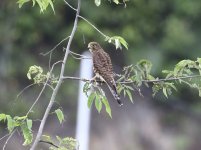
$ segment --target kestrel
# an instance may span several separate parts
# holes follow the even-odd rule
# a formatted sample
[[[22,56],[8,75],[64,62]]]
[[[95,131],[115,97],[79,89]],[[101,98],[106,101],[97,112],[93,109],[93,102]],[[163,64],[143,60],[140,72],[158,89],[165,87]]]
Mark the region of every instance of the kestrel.
[[[117,101],[120,106],[123,105],[117,92],[116,83],[114,79],[113,68],[110,57],[101,47],[97,42],[90,42],[88,45],[89,50],[92,54],[93,63],[93,67],[95,75],[95,79],[97,77],[104,81],[108,86],[112,94]]]

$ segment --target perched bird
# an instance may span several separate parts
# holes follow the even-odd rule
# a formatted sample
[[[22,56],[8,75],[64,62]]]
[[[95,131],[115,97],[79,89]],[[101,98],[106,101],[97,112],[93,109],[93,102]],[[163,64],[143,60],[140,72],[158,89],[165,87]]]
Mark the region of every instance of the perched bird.
[[[112,94],[117,101],[120,106],[123,105],[117,92],[116,83],[114,79],[113,69],[110,57],[101,47],[97,42],[90,42],[88,45],[89,50],[92,54],[93,63],[93,67],[95,75],[95,79],[97,77],[104,81],[108,86]]]

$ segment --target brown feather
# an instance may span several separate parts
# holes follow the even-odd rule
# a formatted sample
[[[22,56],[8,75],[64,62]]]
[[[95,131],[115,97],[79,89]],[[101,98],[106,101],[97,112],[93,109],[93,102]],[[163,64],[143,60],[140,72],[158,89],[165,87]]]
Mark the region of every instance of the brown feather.
[[[100,77],[104,79],[104,80],[107,84],[110,90],[114,97],[121,106],[122,104],[122,102],[121,102],[117,92],[116,84],[114,79],[112,63],[109,55],[101,48],[99,44],[95,42],[91,42],[92,43],[90,46],[90,42],[88,48],[89,46],[90,50],[92,53],[93,62],[93,66],[95,74],[98,74]]]

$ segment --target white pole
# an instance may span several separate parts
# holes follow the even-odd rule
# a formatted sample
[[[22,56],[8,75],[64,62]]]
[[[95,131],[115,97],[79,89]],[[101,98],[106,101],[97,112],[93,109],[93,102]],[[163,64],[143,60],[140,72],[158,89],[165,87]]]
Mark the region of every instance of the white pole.
[[[88,150],[89,141],[90,117],[90,110],[87,105],[87,98],[83,91],[84,82],[80,81],[79,84],[79,89],[78,106],[77,117],[76,134],[76,139],[78,140],[79,144],[79,150]],[[91,79],[93,74],[92,67],[92,59],[83,59],[81,60],[80,71],[80,78],[84,78]],[[88,52],[85,52],[82,54],[88,57],[91,57],[91,54]]]

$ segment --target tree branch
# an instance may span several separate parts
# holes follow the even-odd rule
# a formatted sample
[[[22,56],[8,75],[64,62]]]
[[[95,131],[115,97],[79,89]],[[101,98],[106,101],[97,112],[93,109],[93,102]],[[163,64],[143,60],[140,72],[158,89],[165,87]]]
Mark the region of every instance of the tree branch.
[[[189,76],[177,77],[177,78],[175,77],[164,79],[147,80],[142,80],[142,82],[151,83],[158,82],[167,81],[171,81],[183,79],[187,79],[201,77],[201,75],[191,75],[193,76]],[[76,77],[75,77],[66,76],[62,78],[64,79],[79,80],[84,82],[91,81],[89,82],[94,82],[96,81],[94,80],[88,79]],[[121,82],[122,81],[116,83],[127,84],[134,83],[134,81],[123,81]],[[99,80],[98,80],[96,82],[103,82]]]
[[[41,123],[39,127],[39,129],[34,142],[30,149],[31,150],[35,150],[37,145],[38,145],[39,142],[43,132],[44,126],[46,122],[48,116],[54,102],[59,89],[62,83],[63,79],[64,71],[65,71],[65,67],[69,52],[70,52],[70,47],[75,33],[77,28],[78,18],[80,12],[81,0],[78,0],[77,9],[76,18],[75,16],[74,25],[69,39],[66,50],[63,60],[63,62],[61,68],[60,77],[58,82],[52,94],[51,98],[47,107],[44,115],[42,119]]]
[[[54,144],[54,143],[47,141],[41,140],[38,142],[49,144],[57,148],[58,148],[60,147]]]

